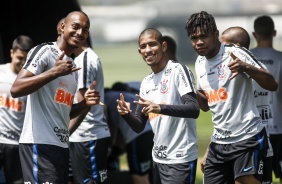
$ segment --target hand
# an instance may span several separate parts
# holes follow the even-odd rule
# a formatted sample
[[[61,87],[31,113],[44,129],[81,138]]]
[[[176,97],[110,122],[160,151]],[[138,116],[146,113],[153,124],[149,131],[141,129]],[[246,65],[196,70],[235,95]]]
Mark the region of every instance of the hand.
[[[156,113],[158,114],[161,110],[160,106],[159,105],[152,102],[144,99],[141,97],[139,96],[141,95],[136,95],[139,99],[139,101],[134,101],[135,104],[143,106],[142,113],[144,113],[147,117],[148,113],[153,112],[151,113]]]
[[[84,97],[86,101],[86,105],[89,106],[96,105],[98,104],[104,106],[104,105],[101,101],[100,103],[100,98],[99,91],[98,91],[94,89],[96,85],[96,81],[93,81],[93,82],[90,87],[85,93]]]
[[[64,56],[65,56],[65,52],[63,51],[62,53],[56,61],[56,62],[54,67],[58,73],[59,76],[62,76],[67,75],[80,69],[81,68],[75,68],[73,65],[73,61],[69,60],[63,60]]]
[[[230,55],[233,59],[233,61],[228,64],[228,66],[232,73],[235,73],[228,79],[231,80],[241,73],[243,73],[246,69],[246,65],[248,65],[244,62],[243,62],[240,60],[231,52]]]
[[[201,168],[201,170],[204,174],[204,168],[205,166],[208,153],[209,150],[207,149],[205,153],[200,162]]]
[[[130,108],[130,104],[129,102],[125,102],[124,99],[124,97],[122,93],[120,93],[120,99],[117,99],[117,109],[120,115],[124,115],[129,113],[132,112]]]

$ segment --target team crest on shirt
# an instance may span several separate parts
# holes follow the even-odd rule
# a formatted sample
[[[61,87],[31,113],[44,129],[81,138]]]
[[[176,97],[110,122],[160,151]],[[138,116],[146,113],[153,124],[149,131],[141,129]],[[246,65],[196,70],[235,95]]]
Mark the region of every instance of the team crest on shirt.
[[[168,89],[169,89],[168,86],[168,80],[165,79],[159,83],[161,84],[160,92],[163,94],[167,93]]]
[[[217,74],[218,72],[218,78],[221,79],[222,79],[226,77],[227,73],[226,69],[225,64],[221,64],[217,67],[218,71]]]

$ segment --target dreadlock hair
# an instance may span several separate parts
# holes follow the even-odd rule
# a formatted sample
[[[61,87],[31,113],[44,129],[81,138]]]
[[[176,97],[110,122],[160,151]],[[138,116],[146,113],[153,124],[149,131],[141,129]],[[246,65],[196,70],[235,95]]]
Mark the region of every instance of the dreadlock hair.
[[[257,17],[254,22],[254,29],[256,33],[264,38],[264,39],[272,37],[274,29],[274,23],[271,17],[264,15],[263,16]]]
[[[185,28],[187,32],[189,38],[190,36],[190,35],[196,32],[198,26],[202,32],[206,34],[213,33],[217,31],[217,27],[213,16],[205,11],[201,11],[200,13],[196,13],[192,14],[188,20],[187,19]]]
[[[162,43],[163,41],[163,37],[161,33],[161,32],[154,28],[147,28],[145,29],[140,33],[139,38],[139,45],[140,43],[140,39],[142,35],[146,34],[150,34],[155,35],[156,39],[159,43]]]

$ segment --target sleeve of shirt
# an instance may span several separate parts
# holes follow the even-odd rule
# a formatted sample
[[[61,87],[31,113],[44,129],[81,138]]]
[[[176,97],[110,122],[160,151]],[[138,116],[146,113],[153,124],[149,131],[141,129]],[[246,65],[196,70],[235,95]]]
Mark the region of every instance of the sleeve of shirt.
[[[51,51],[52,52],[48,45],[39,45],[29,51],[28,56],[25,65],[24,64],[23,68],[29,71],[35,75],[37,75],[45,71],[47,66],[51,66],[54,64],[50,62],[54,62],[56,61],[52,61],[52,55]]]
[[[179,65],[177,69],[179,70],[175,73],[176,78],[176,82],[177,86],[180,96],[182,96],[188,93],[192,92],[196,93],[195,92],[194,84],[195,85],[194,77],[191,71],[187,66],[180,64]]]
[[[97,63],[100,63],[99,58],[92,56],[88,52],[84,52],[82,56],[83,57],[76,58],[75,64],[76,62],[81,68],[78,72],[78,89],[89,88],[96,77],[98,68]]]

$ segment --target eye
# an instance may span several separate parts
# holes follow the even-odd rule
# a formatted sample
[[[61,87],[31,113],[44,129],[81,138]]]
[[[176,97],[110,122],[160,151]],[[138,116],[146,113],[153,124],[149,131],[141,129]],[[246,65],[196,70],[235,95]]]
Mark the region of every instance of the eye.
[[[143,44],[139,46],[141,50],[142,49],[145,49],[147,47],[145,46],[147,45]]]

